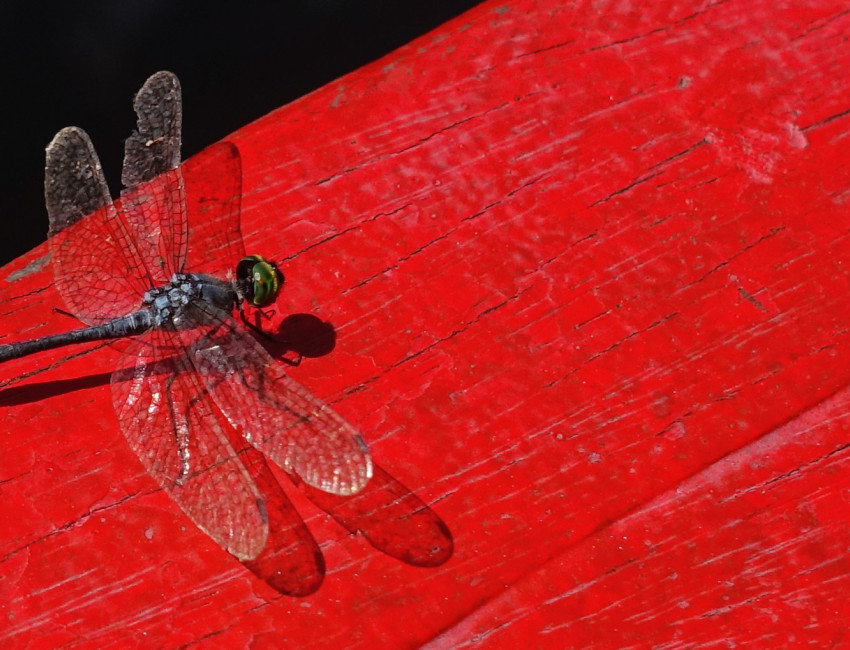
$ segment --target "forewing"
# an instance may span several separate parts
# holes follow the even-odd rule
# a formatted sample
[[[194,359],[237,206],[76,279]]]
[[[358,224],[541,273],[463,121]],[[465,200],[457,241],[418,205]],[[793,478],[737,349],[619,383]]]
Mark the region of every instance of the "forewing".
[[[151,76],[137,93],[134,99],[134,109],[137,115],[137,129],[125,142],[125,155],[122,182],[125,187],[135,187],[179,165],[182,133],[182,103],[180,86],[177,77],[172,72],[160,71]]]
[[[365,486],[372,474],[371,459],[365,444],[351,425],[329,407],[284,373],[283,369],[253,337],[229,315],[209,305],[205,305],[209,327],[178,333],[182,337],[198,337],[192,342],[184,338],[187,349],[192,348],[192,359],[213,399],[232,424],[240,429],[250,443],[287,472],[295,474],[307,484],[329,493],[344,495],[357,493]]]
[[[91,324],[103,322],[128,313],[138,308],[144,293],[150,286],[142,260],[138,256],[126,223],[121,220],[111,200],[98,158],[87,134],[79,128],[69,127],[60,131],[46,148],[45,195],[49,221],[49,239],[52,252],[56,287],[71,312],[85,322]]]
[[[184,175],[188,210],[188,221],[191,225],[191,243],[187,252],[186,269],[196,273],[204,273],[223,278],[233,274],[237,263],[246,255],[240,230],[240,209],[242,178],[241,158],[237,147],[229,142],[221,142],[207,148],[183,164],[186,171]]]
[[[257,558],[265,547],[268,534],[268,520],[260,493],[227,438],[217,414],[187,357],[168,332],[153,330],[132,342],[124,354],[112,380],[113,403],[124,435],[148,472],[192,520],[217,543],[242,561]]]
[[[136,95],[133,106],[137,115],[137,129],[125,142],[125,155],[121,182],[126,187],[121,196],[121,209],[135,239],[140,258],[145,262],[152,285],[157,286],[168,281],[173,273],[183,270],[188,242],[188,225],[184,181],[179,167],[182,125],[182,104],[180,86],[176,76],[169,72],[158,72],[150,77]]]
[[[45,196],[49,217],[48,237],[54,236],[59,232],[72,225],[87,215],[107,206],[112,202],[98,157],[87,134],[79,127],[67,127],[58,132],[46,149],[45,182]]]

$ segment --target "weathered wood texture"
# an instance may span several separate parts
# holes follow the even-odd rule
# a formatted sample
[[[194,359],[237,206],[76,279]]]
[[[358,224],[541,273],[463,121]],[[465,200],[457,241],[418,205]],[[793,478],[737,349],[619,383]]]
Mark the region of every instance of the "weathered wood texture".
[[[5,647],[277,646],[281,641],[314,647],[536,647],[822,646],[848,644],[850,441],[849,243],[850,15],[844,2],[581,2],[512,0],[485,3],[440,30],[232,134],[244,164],[243,228],[247,249],[282,261],[289,282],[278,309],[312,314],[337,328],[336,349],[293,368],[292,375],[362,429],[378,462],[439,512],[454,534],[455,556],[439,568],[414,568],[383,555],[289,490],[325,554],[328,569],[322,589],[303,600],[277,596],[191,524],[143,471],[119,432],[107,385],[118,355],[110,349],[59,351],[0,366],[0,504],[0,637]],[[75,323],[59,313],[45,246],[5,267],[0,284],[0,324],[11,340],[67,329]]]

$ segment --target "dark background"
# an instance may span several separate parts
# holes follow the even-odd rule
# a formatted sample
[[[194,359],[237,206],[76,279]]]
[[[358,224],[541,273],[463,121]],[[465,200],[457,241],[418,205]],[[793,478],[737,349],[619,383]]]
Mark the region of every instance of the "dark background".
[[[236,3],[103,0],[89,3],[49,2],[0,8],[0,48],[4,91],[0,100],[3,129],[2,176],[0,212],[0,264],[4,264],[46,240],[47,218],[43,197],[44,148],[59,129],[69,125],[81,126],[89,133],[100,156],[114,196],[118,189],[123,142],[135,124],[131,101],[134,94],[149,75],[160,69],[172,70],[180,77],[184,99],[184,158],[276,108],[391,51],[477,4],[481,0],[294,0]]]

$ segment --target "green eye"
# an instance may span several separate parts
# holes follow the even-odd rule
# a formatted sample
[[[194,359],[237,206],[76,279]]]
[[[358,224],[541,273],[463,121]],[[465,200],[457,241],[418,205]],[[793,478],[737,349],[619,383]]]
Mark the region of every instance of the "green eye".
[[[247,300],[257,307],[263,307],[267,306],[275,301],[284,281],[283,275],[275,264],[266,260],[258,255],[251,255],[242,259],[237,266],[237,278]]]

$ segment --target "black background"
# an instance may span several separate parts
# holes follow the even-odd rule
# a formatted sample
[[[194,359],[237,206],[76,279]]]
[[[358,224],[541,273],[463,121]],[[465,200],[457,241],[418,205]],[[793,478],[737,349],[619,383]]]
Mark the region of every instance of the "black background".
[[[0,53],[4,71],[0,107],[3,127],[0,220],[0,264],[5,264],[46,239],[47,219],[43,197],[44,148],[62,126],[77,125],[88,131],[100,156],[114,196],[117,191],[124,140],[135,124],[131,97],[151,73],[165,68],[178,74],[184,94],[184,158],[276,108],[387,53],[477,4],[479,0],[291,0],[241,3],[102,0],[98,2],[34,3],[0,8]]]

